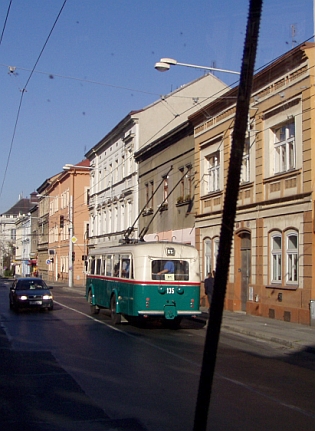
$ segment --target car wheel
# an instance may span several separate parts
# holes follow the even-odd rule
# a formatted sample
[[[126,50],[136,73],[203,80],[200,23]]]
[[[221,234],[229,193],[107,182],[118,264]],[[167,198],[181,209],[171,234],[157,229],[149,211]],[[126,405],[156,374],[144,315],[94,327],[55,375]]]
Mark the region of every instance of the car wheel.
[[[111,305],[111,320],[114,325],[121,323],[121,315],[117,313],[116,312],[116,296],[114,293],[111,298],[110,307]]]
[[[99,308],[94,305],[93,306],[92,299],[92,292],[93,291],[89,290],[88,297],[88,302],[90,305],[90,314],[93,315],[98,314],[100,310],[99,309]]]

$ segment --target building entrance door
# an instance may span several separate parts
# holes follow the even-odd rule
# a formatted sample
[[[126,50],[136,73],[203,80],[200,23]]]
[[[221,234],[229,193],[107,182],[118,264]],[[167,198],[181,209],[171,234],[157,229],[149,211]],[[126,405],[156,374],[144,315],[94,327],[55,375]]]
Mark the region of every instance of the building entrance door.
[[[246,305],[248,298],[248,291],[250,279],[251,265],[251,237],[248,232],[244,232],[239,235],[241,242],[241,300],[241,310],[246,312]]]

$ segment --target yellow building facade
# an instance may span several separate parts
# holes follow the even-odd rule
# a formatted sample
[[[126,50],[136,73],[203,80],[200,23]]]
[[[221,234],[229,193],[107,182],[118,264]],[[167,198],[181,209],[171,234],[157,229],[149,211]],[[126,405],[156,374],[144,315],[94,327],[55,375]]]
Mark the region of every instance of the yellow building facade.
[[[39,275],[49,281],[61,281],[66,283],[70,286],[77,285],[85,286],[85,258],[87,251],[89,220],[88,204],[90,181],[90,162],[86,159],[75,165],[66,165],[63,172],[46,181],[38,190],[39,194],[39,212],[38,257]]]
[[[233,244],[225,304],[226,309],[288,321],[310,324],[314,314],[315,292],[315,233],[314,213],[315,205],[314,188],[315,170],[313,153],[315,144],[314,61],[315,48],[313,43],[306,43],[291,50],[257,73],[254,78],[243,159]],[[230,156],[236,104],[237,86],[188,119],[194,124],[196,181],[195,185],[196,235],[196,245],[201,255],[201,272],[204,278],[209,271],[215,269],[225,194],[225,189]]]

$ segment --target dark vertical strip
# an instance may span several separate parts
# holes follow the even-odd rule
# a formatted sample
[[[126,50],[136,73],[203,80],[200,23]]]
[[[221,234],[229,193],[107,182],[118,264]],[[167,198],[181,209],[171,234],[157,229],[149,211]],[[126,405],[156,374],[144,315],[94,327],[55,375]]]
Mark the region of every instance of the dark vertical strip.
[[[227,284],[234,227],[241,169],[247,123],[257,47],[262,6],[262,0],[250,0],[249,10],[239,87],[236,105],[236,111],[227,182],[225,196],[217,261],[213,295],[210,310],[209,322],[206,335],[200,379],[194,421],[194,431],[205,431],[207,427],[208,413],[210,402],[221,325]]]

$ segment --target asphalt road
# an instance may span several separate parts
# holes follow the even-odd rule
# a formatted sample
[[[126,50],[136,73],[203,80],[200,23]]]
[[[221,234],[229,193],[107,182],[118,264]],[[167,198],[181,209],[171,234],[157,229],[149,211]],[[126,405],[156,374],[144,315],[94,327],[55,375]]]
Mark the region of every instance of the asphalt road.
[[[29,416],[19,415],[19,407],[2,416],[7,409],[0,410],[0,424],[10,424],[10,430],[64,430],[69,429],[110,430],[187,431],[192,430],[205,332],[203,322],[184,320],[181,330],[170,330],[159,324],[137,326],[126,323],[114,327],[110,324],[109,315],[103,312],[96,316],[89,316],[89,307],[82,295],[58,287],[54,287],[55,307],[53,312],[29,312],[13,313],[8,306],[8,287],[1,285],[0,290],[0,306],[1,326],[9,344],[0,351],[6,362],[1,368],[2,377],[6,375],[6,366],[13,374],[12,401],[21,402],[17,388],[28,388],[32,409],[27,409],[27,400],[22,400],[23,408]],[[280,346],[231,334],[222,334],[209,414],[208,430],[241,430],[270,431],[282,429],[288,431],[300,429],[306,431],[315,429],[315,405],[313,398],[315,391],[314,358],[296,353],[292,354]],[[10,353],[22,361],[23,366],[17,371],[10,360]],[[2,394],[4,407],[6,395]]]

